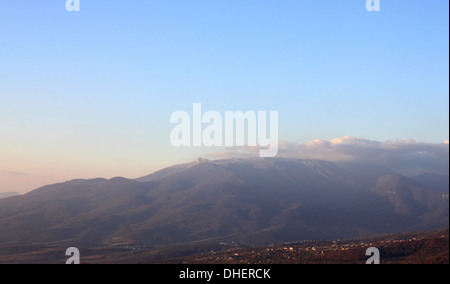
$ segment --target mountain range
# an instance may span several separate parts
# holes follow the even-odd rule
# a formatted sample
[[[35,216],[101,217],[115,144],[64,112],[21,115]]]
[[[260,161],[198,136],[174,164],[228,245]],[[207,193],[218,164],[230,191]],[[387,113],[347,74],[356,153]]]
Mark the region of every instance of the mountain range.
[[[121,246],[129,244],[156,246],[201,242],[224,242],[251,245],[259,245],[300,240],[321,240],[363,237],[378,234],[405,232],[448,227],[449,213],[448,177],[427,175],[412,178],[403,176],[387,168],[359,162],[328,162],[324,161],[275,158],[258,158],[254,159],[233,159],[213,161],[200,159],[194,162],[170,167],[147,176],[136,179],[115,178],[111,179],[72,180],[64,183],[45,186],[23,195],[0,199],[0,245],[38,244],[56,244],[82,247],[101,246]]]

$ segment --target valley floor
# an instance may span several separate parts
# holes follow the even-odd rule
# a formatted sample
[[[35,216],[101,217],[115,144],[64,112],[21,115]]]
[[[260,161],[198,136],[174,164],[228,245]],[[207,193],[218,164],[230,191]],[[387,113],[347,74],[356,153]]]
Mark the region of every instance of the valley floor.
[[[256,248],[239,248],[218,252],[211,251],[210,253],[163,261],[163,263],[192,264],[365,264],[369,257],[365,254],[368,247],[375,247],[379,249],[382,263],[387,264],[449,264],[449,229],[435,231],[406,234],[399,234],[376,237],[365,240],[338,240],[327,242],[306,241],[282,244]]]
[[[379,249],[382,264],[449,264],[449,229],[441,230],[380,236],[362,240],[306,241],[279,244],[262,247],[233,247],[220,243],[186,244],[167,247],[152,248],[135,245],[127,245],[119,247],[101,247],[81,249],[81,264],[117,263],[175,264],[364,264],[369,257],[365,255],[368,247],[375,247]],[[16,246],[0,245],[0,264],[11,263],[49,263],[64,264],[66,260],[65,249],[57,245],[39,246]]]

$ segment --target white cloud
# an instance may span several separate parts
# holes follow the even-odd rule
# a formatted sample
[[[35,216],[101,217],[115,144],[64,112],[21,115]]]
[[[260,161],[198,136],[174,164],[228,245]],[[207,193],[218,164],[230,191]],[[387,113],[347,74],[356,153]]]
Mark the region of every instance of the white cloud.
[[[280,140],[278,157],[306,159],[314,159],[332,161],[362,161],[376,164],[387,167],[400,173],[406,175],[414,175],[428,172],[448,175],[449,171],[449,150],[448,141],[436,144],[417,142],[413,140],[399,140],[382,142],[360,138],[348,136],[329,140],[313,140],[304,144],[293,143]],[[211,158],[228,158],[237,157],[241,158],[256,157],[259,149],[256,147],[228,148],[224,151],[208,156]]]

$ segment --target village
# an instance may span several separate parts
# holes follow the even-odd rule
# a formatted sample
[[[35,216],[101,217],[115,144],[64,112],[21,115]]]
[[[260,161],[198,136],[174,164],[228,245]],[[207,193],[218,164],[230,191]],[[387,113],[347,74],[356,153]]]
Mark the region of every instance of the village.
[[[366,249],[373,247],[378,248],[380,252],[381,263],[426,263],[434,259],[439,259],[444,263],[448,263],[448,254],[449,240],[448,231],[440,231],[432,235],[393,235],[366,240],[302,241],[285,243],[256,248],[233,248],[222,251],[211,251],[208,253],[197,255],[183,259],[177,259],[168,262],[187,264],[298,264],[321,263],[346,264],[350,263],[361,264],[365,264],[369,256],[366,255]],[[446,251],[441,249],[446,247]]]

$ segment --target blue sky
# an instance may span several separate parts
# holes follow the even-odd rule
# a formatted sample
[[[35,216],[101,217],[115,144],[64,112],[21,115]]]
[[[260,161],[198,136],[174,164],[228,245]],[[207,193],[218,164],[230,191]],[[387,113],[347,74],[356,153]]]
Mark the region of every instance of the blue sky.
[[[65,0],[17,0],[0,2],[0,169],[46,175],[58,170],[60,176],[123,175],[134,176],[201,155],[205,149],[175,149],[170,145],[169,134],[173,126],[169,122],[170,114],[177,110],[191,111],[193,102],[201,102],[205,110],[279,110],[280,139],[300,143],[316,139],[330,139],[347,135],[382,141],[400,139],[412,139],[423,142],[438,143],[449,139],[449,29],[449,2],[443,0],[381,1],[381,12],[366,12],[364,0],[333,1],[329,0],[240,0],[105,1],[81,0],[81,12],[71,14],[65,10]]]

